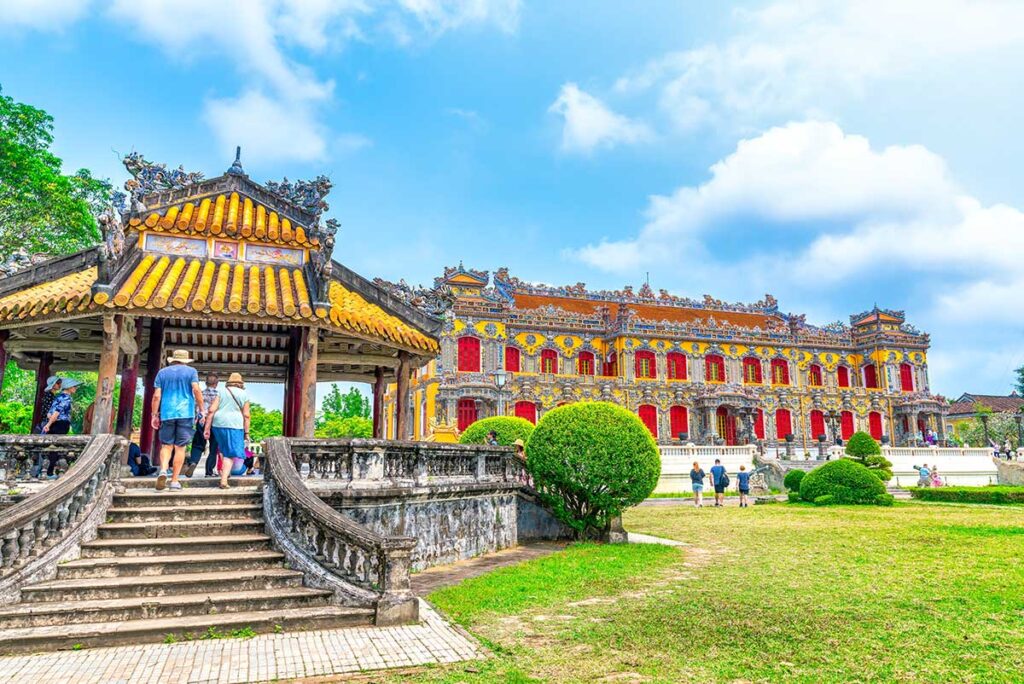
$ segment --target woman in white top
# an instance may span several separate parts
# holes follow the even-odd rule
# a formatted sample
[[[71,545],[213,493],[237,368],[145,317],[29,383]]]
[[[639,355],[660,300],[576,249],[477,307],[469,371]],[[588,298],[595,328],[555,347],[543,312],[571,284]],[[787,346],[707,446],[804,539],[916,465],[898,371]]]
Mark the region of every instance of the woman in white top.
[[[245,445],[249,438],[250,418],[250,404],[241,373],[232,373],[224,386],[218,389],[218,393],[208,410],[205,426],[205,435],[208,441],[212,432],[223,458],[220,488],[225,489],[229,488],[228,479],[230,475],[240,476],[245,470]]]

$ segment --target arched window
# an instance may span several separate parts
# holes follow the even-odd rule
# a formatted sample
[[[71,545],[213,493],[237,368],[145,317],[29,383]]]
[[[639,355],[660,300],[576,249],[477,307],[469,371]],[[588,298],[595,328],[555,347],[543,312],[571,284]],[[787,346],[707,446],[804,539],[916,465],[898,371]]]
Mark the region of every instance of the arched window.
[[[841,388],[850,388],[850,372],[848,367],[844,366],[839,366],[837,369],[837,385]]]
[[[900,372],[901,392],[910,392],[914,391],[913,367],[907,363],[900,363]]]
[[[709,382],[725,382],[725,366],[723,357],[719,355],[713,354],[705,357],[705,379]]]
[[[685,406],[672,406],[670,409],[670,424],[671,436],[675,438],[679,437],[680,433],[688,433],[688,412]]]
[[[556,374],[558,371],[558,356],[556,351],[551,349],[546,349],[541,351],[540,362],[540,373]]]
[[[879,383],[877,367],[873,364],[866,364],[863,369],[864,379],[864,387],[870,389],[879,389]]]
[[[787,434],[793,434],[791,414],[788,409],[778,409],[775,416],[777,439],[781,440],[785,438]]]
[[[603,365],[603,370],[602,374],[607,377],[615,377],[618,375],[617,358],[616,352],[612,351],[608,355]]]
[[[635,373],[637,378],[646,378],[651,379],[656,378],[657,374],[656,367],[656,358],[654,352],[644,350],[635,352]]]
[[[537,408],[535,403],[527,401],[518,401],[514,407],[514,415],[520,418],[526,419],[532,423],[536,424],[537,420]]]
[[[477,421],[477,411],[476,400],[469,398],[464,398],[458,400],[457,409],[457,418],[458,430],[461,432],[467,429],[473,423]]]
[[[818,410],[812,410],[810,413],[810,424],[811,438],[817,440],[820,435],[826,434],[825,428],[824,415],[822,411]]]
[[[755,437],[761,440],[765,439],[765,430],[764,415],[762,409],[758,408],[754,425],[754,429]]]
[[[459,337],[457,343],[457,370],[465,372],[480,372],[481,368],[480,339],[469,336]]]
[[[668,380],[685,380],[687,377],[687,360],[685,354],[677,352],[671,352],[666,355]]]
[[[823,378],[821,366],[816,364],[811,364],[808,371],[808,383],[810,386],[819,387],[823,385]]]
[[[595,365],[593,352],[585,351],[584,352],[580,352],[577,358],[577,371],[579,375],[584,375],[589,376],[595,374]]]
[[[762,384],[762,367],[761,362],[758,358],[752,357],[747,357],[743,359],[743,380],[744,384]]]
[[[520,372],[521,368],[521,354],[519,349],[511,346],[505,346],[505,364],[504,368],[506,372]]]
[[[840,427],[841,437],[844,441],[849,439],[854,434],[854,417],[852,411],[842,411],[840,419],[841,426]]]
[[[658,438],[658,423],[657,408],[652,405],[645,404],[638,407],[638,414],[641,420],[654,437]]]
[[[784,359],[773,359],[771,362],[772,384],[777,385],[789,385],[789,369],[788,362]]]
[[[874,439],[880,441],[883,436],[883,422],[881,413],[876,411],[869,412],[869,433]]]

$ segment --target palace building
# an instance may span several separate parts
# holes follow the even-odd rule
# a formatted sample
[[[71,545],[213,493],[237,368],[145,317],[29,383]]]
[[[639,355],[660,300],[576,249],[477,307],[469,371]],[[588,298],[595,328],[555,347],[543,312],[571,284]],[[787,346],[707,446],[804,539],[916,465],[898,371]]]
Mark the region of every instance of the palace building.
[[[413,375],[408,415],[402,417],[416,439],[451,440],[475,420],[494,415],[517,415],[535,423],[546,411],[566,403],[589,400],[613,401],[636,413],[661,444],[684,440],[707,444],[776,446],[788,440],[802,445],[847,438],[859,429],[896,444],[917,443],[930,429],[943,441],[946,399],[930,394],[927,362],[929,336],[906,323],[903,312],[876,308],[850,317],[849,324],[810,325],[803,315],[783,314],[771,295],[753,304],[730,304],[705,296],[701,301],[655,292],[647,285],[615,291],[589,291],[582,283],[566,287],[541,286],[518,280],[502,267],[492,275],[460,266],[436,279],[433,290],[414,293],[405,285],[391,285],[393,294],[414,302],[427,297],[453,300],[443,327],[440,357]],[[392,385],[385,398],[387,435],[391,435],[399,418],[395,410],[396,394]]]

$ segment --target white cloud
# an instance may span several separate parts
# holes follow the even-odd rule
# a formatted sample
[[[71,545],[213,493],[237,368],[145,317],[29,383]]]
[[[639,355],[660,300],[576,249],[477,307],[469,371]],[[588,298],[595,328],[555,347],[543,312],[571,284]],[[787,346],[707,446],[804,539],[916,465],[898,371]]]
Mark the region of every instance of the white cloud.
[[[567,83],[562,86],[559,96],[549,109],[550,112],[560,115],[564,121],[561,145],[562,150],[568,152],[589,153],[600,147],[610,148],[623,143],[632,144],[650,139],[651,133],[646,125],[632,120],[611,110],[599,99],[582,90],[574,83]]]
[[[353,152],[373,146],[373,140],[366,136],[359,134],[350,133],[337,136],[335,140],[335,144],[338,149],[345,152]]]
[[[616,81],[617,92],[634,94],[654,88],[661,108],[680,129],[687,130],[706,124],[729,124],[744,128],[791,117],[819,116],[849,98],[861,98],[873,83],[943,67],[954,67],[962,56],[1024,45],[1024,3],[997,0],[779,0],[758,11],[735,11],[740,30],[727,40],[665,55]]]
[[[518,28],[522,0],[398,0],[399,6],[414,17],[430,33],[436,34],[474,24],[481,25],[491,24],[505,33],[514,33]]]
[[[236,145],[242,146],[245,159],[258,162],[287,160],[318,161],[324,159],[326,147],[323,131],[313,115],[307,111],[257,90],[249,90],[237,98],[208,99],[204,107],[204,119],[216,135],[224,158],[230,158]]]
[[[4,0],[0,5],[0,27],[6,26],[17,27],[41,31],[59,31],[83,17],[91,0]]]

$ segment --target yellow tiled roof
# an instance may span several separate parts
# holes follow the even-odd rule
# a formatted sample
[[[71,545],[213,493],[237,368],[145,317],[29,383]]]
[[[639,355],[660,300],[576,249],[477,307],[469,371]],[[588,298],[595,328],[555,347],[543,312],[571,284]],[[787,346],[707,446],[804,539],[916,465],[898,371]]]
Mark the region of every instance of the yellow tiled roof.
[[[236,192],[231,192],[183,202],[149,212],[142,218],[134,218],[129,221],[129,225],[141,231],[151,230],[163,233],[234,238],[247,238],[265,242],[303,247],[314,247],[319,244],[319,240],[307,238],[307,228],[294,223],[264,205]]]
[[[336,281],[331,283],[329,291],[330,310],[315,310],[302,268],[222,262],[204,259],[146,254],[132,271],[125,277],[113,295],[101,292],[91,297],[91,288],[98,270],[93,267],[0,298],[0,322],[54,314],[82,313],[103,306],[108,308],[177,311],[189,313],[224,313],[276,318],[283,321],[323,319],[344,330],[385,339],[415,349],[433,352],[438,350],[437,342]]]

